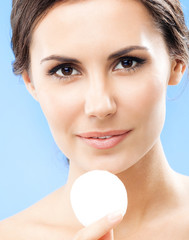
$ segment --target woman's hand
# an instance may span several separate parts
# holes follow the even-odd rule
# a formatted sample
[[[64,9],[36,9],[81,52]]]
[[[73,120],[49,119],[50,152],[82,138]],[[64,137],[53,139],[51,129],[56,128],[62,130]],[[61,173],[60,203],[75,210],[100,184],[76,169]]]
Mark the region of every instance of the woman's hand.
[[[120,213],[114,213],[103,218],[93,224],[90,225],[84,228],[77,233],[73,240],[112,240],[114,239],[113,234],[113,228],[119,224],[123,218],[123,215]]]

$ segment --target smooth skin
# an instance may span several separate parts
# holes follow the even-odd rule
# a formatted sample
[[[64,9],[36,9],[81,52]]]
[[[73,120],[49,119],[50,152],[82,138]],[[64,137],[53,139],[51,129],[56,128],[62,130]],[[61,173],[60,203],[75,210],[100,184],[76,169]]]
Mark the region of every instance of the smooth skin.
[[[189,232],[189,178],[173,171],[168,164],[161,144],[160,137],[165,118],[165,104],[167,85],[177,85],[181,80],[186,67],[182,62],[176,59],[170,58],[166,44],[160,32],[154,27],[152,17],[139,1],[127,0],[88,0],[84,1],[70,1],[55,5],[34,29],[30,51],[31,59],[31,69],[23,73],[23,78],[29,92],[39,103],[46,117],[55,140],[60,149],[71,160],[67,184],[26,210],[0,223],[0,239],[5,240],[17,239],[22,240],[80,240],[114,240],[153,240],[188,240]],[[102,169],[107,170],[118,176],[125,185],[128,193],[128,208],[125,216],[107,216],[90,226],[83,228],[76,218],[71,208],[69,196],[71,187],[75,179],[83,173],[95,169]],[[116,146],[109,149],[97,149],[86,144],[76,135],[93,131],[103,132],[111,130],[131,130],[128,136]],[[63,57],[69,58],[78,60],[64,62],[59,59]],[[128,50],[122,55],[118,57],[118,53],[124,49]],[[69,65],[69,69],[64,68]]]

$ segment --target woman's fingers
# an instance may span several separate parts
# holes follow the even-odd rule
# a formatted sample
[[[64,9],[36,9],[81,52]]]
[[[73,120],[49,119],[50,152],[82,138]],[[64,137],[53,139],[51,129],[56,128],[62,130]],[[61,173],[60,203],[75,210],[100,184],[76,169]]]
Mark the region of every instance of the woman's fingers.
[[[84,228],[77,233],[74,239],[75,240],[113,240],[113,233],[112,229],[118,224],[120,223],[123,218],[123,215],[119,212],[112,214],[105,217],[87,227]]]
[[[114,235],[113,230],[114,229],[111,230],[101,238],[98,240],[109,240],[112,239],[110,240],[114,239],[113,233]]]

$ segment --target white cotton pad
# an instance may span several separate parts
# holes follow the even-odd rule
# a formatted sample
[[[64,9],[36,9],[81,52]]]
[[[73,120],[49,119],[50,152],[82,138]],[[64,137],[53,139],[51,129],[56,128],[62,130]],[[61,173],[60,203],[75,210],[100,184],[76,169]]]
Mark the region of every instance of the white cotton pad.
[[[82,225],[87,226],[100,219],[110,213],[118,211],[122,211],[123,215],[126,213],[127,205],[127,193],[124,185],[117,176],[109,172],[101,170],[94,170],[86,173],[77,178],[72,187],[70,196],[71,204],[76,216]]]

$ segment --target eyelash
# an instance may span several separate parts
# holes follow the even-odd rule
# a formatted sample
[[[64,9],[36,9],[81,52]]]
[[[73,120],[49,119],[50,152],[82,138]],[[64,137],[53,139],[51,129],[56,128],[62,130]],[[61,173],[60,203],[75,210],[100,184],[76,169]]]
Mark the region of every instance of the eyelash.
[[[123,67],[123,69],[122,70],[118,69],[119,70],[113,70],[116,71],[124,71],[129,72],[134,71],[134,72],[146,62],[146,60],[141,58],[135,57],[131,57],[131,56],[129,57],[121,57],[117,62],[114,68],[114,69],[120,64],[122,65],[123,62],[124,61],[130,61],[132,62],[132,66],[134,61],[135,62],[137,63],[133,64],[135,65],[130,67],[128,69]]]
[[[129,72],[134,71],[134,72],[146,62],[146,60],[141,58],[135,57],[131,57],[126,56],[128,57],[121,57],[116,63],[114,69],[116,70],[113,71],[124,71]],[[53,76],[61,80],[69,80],[69,79],[74,77],[80,75],[80,74],[69,75],[61,76],[57,74],[58,71],[64,69],[68,68],[68,69],[72,70],[71,74],[75,71],[79,72],[76,67],[72,64],[67,63],[63,63],[56,66],[50,70],[48,71],[48,75]],[[128,69],[123,67],[122,63],[124,62],[125,61],[129,62],[133,64],[135,62],[134,66],[129,67]],[[121,64],[123,68],[123,69],[115,69],[119,64]],[[63,75],[62,71],[61,72]]]

